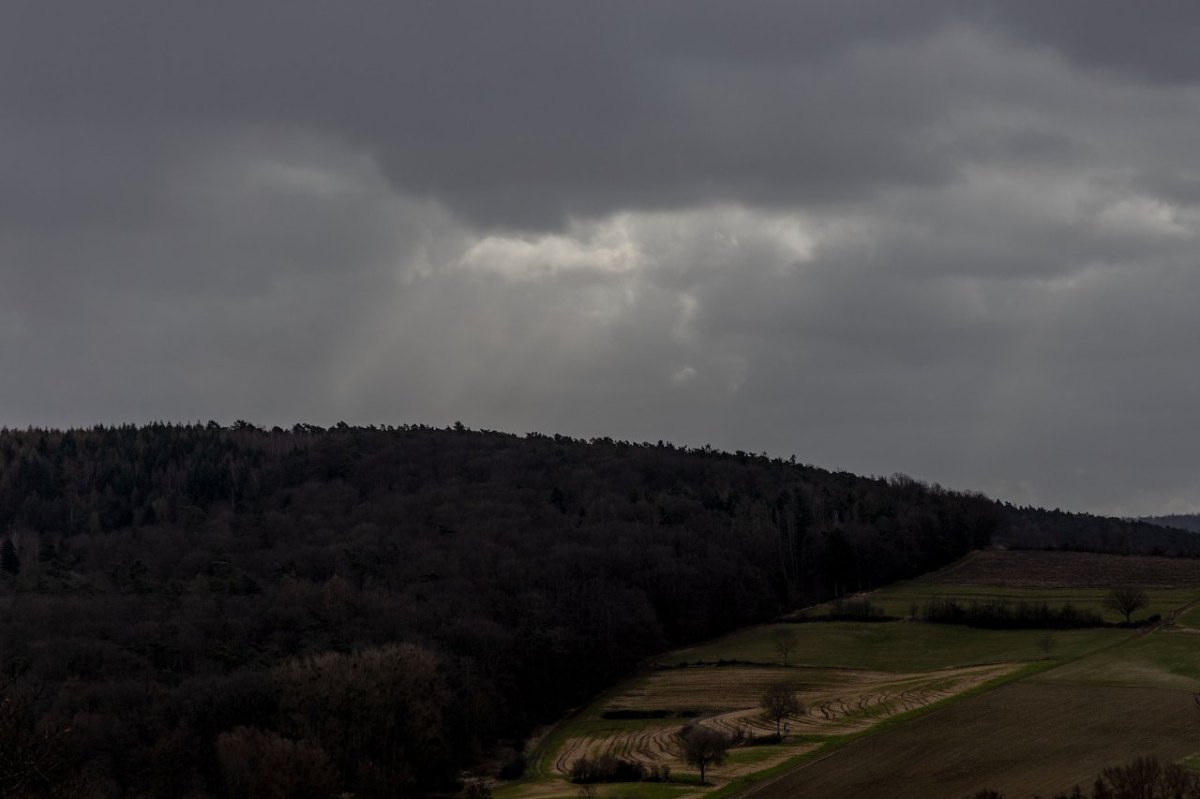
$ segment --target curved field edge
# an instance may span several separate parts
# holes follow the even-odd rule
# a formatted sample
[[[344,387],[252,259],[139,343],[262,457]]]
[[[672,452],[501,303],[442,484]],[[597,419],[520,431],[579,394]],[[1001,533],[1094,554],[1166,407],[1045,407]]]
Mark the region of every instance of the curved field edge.
[[[730,734],[736,740],[761,742],[775,733],[774,723],[764,718],[758,700],[766,689],[781,682],[789,682],[808,711],[787,717],[787,742],[736,746],[716,776],[723,782],[742,773],[767,768],[791,754],[811,749],[826,738],[855,732],[892,716],[933,703],[967,690],[1015,668],[1011,663],[904,674],[870,671],[735,667],[659,671],[631,684],[627,691],[602,710],[653,712],[662,708],[689,708],[687,717],[622,721],[603,718],[580,720],[554,758],[554,770],[561,779],[568,775],[572,764],[582,757],[593,758],[607,754],[653,767],[667,765],[677,774],[687,770],[677,733],[688,722]]]
[[[697,796],[712,797],[732,796],[791,772],[801,766],[829,756],[854,741],[886,731],[944,709],[958,702],[1062,665],[1064,661],[1056,659],[1026,663],[995,664],[997,669],[1009,669],[973,686],[923,705],[881,718],[870,719],[869,726],[831,734],[794,736],[793,742],[775,746],[795,751],[778,762],[764,764],[764,768],[745,771],[712,788],[701,789],[693,772],[674,772],[671,783],[617,783],[597,786],[599,796],[632,791],[642,798]],[[536,745],[530,756],[527,775],[519,780],[497,785],[493,793],[499,799],[551,799],[574,796],[577,787],[565,780],[556,768],[559,752],[577,733],[580,722],[593,725],[596,716],[627,692],[630,684],[640,681],[643,677],[613,688],[551,729]],[[662,725],[662,720],[646,720],[642,726]],[[636,728],[638,721],[623,722],[628,729]],[[712,778],[721,779],[722,769],[716,769]],[[757,747],[733,751],[753,752]],[[1100,645],[1089,651],[1109,648]],[[927,678],[935,678],[937,674],[927,674]]]
[[[724,784],[702,789],[695,774],[685,773],[673,776],[671,783],[617,783],[597,786],[599,796],[632,791],[642,798],[701,796],[712,799],[734,796],[748,789],[789,773],[798,767],[831,755],[850,743],[893,728],[938,711],[958,702],[1054,667],[1056,662],[1014,665],[1013,670],[973,687],[923,706],[892,715],[858,731],[826,736],[797,736],[803,739],[781,746],[801,751],[767,767],[736,776]],[[516,799],[520,797],[536,797],[540,799],[561,799],[574,796],[576,786],[556,776],[552,761],[557,750],[555,740],[565,742],[569,728],[563,722],[544,738],[530,761],[530,775],[520,780],[496,786],[493,795],[499,799]],[[603,706],[619,689],[613,689],[577,715]],[[719,770],[713,777],[720,778]]]

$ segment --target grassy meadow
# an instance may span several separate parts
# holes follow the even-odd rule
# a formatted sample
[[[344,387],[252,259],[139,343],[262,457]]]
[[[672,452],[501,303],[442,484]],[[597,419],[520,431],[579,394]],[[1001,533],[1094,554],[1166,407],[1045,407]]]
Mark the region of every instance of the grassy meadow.
[[[1052,606],[1070,604],[1082,610],[1092,611],[1101,615],[1106,622],[1117,623],[1125,621],[1123,615],[1105,607],[1103,603],[1108,587],[1086,588],[1075,587],[1064,588],[1005,587],[972,585],[950,585],[917,579],[894,585],[870,594],[870,601],[887,616],[908,617],[934,599],[953,599],[964,603],[1004,601],[1014,605],[1021,602],[1034,603],[1044,602]],[[1151,588],[1146,590],[1149,606],[1134,613],[1134,620],[1157,614],[1164,617],[1194,599],[1197,591],[1184,588]],[[816,607],[813,612],[827,611],[832,605]]]
[[[961,797],[984,787],[997,787],[1015,798],[1087,783],[1101,767],[1148,752],[1182,763],[1200,754],[1200,737],[1183,735],[1200,724],[1190,691],[1200,690],[1200,594],[1200,581],[1156,563],[1096,555],[1069,558],[1052,560],[1031,570],[1043,582],[1056,573],[1063,586],[1020,584],[1034,559],[1024,552],[1010,563],[1011,578],[1005,578],[1003,553],[977,553],[941,573],[881,589],[865,597],[891,615],[907,616],[910,605],[932,596],[1073,604],[1099,610],[1109,583],[1090,586],[1079,584],[1106,575],[1117,585],[1127,571],[1158,574],[1157,586],[1146,590],[1151,604],[1134,619],[1157,613],[1169,620],[1153,628],[1101,628],[1061,631],[980,629],[907,620],[883,622],[809,621],[761,625],[656,658],[642,673],[616,686],[549,731],[529,752],[530,769],[523,779],[493,787],[498,799],[563,799],[582,795],[568,777],[575,760],[607,754],[670,770],[670,782],[596,784],[595,796],[616,798],[755,795],[841,797]],[[677,732],[686,724],[698,724],[742,737],[724,764],[709,769],[707,786],[683,760]],[[780,743],[750,744],[775,731],[758,706],[765,688],[781,681],[791,684],[805,711],[788,719],[788,733]],[[774,641],[781,628],[795,636],[786,666]]]
[[[663,665],[681,665],[693,662],[712,663],[725,660],[777,663],[781,659],[773,644],[772,636],[776,628],[785,627],[796,635],[797,645],[789,659],[792,664],[810,667],[876,669],[883,671],[913,671],[997,663],[1018,663],[1040,659],[1043,655],[1037,643],[1046,633],[1040,630],[988,630],[950,625],[904,622],[813,622],[755,627],[701,646],[677,651],[657,660]],[[1053,631],[1054,646],[1050,652],[1057,657],[1073,657],[1121,640],[1130,634],[1128,630],[1110,629]]]

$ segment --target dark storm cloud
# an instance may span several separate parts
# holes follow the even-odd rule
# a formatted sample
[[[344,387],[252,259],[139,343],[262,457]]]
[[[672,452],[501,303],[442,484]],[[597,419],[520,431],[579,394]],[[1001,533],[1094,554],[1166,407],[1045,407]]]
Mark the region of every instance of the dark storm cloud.
[[[1183,4],[918,2],[641,2],[586,3],[62,2],[14,0],[0,8],[0,369],[11,376],[0,395],[0,422],[11,424],[244,417],[263,422],[422,421],[674,441],[797,455],[808,462],[875,473],[898,471],[1029,502],[1116,511],[1190,510],[1200,502],[1190,411],[1200,394],[1189,345],[1198,338],[1200,170],[1191,166],[1200,112],[1200,75],[1191,43],[1200,13]]]
[[[846,198],[892,183],[944,180],[954,162],[931,148],[928,134],[943,99],[927,73],[918,86],[856,54],[928,36],[951,24],[975,24],[1097,64],[1175,81],[1196,78],[1195,10],[1179,3],[1149,16],[1128,2],[966,4],[873,2],[814,4],[771,2],[416,4],[364,3],[349,13],[317,0],[183,5],[127,1],[108,4],[20,2],[7,5],[0,31],[0,101],[10,115],[68,128],[107,123],[137,128],[137,138],[233,125],[280,125],[318,131],[371,151],[402,190],[431,194],[476,222],[522,226],[558,225],[568,214],[590,215],[618,208],[680,206],[713,198],[772,204]],[[1038,149],[1064,143],[1037,131],[1019,132],[990,146]]]
[[[371,151],[403,190],[431,194],[476,222],[525,226],[557,225],[569,214],[593,214],[618,208],[681,205],[716,197],[755,202],[788,202],[852,195],[885,181],[937,180],[944,166],[918,139],[931,111],[912,90],[869,70],[851,76],[822,70],[849,49],[924,35],[941,24],[928,8],[881,2],[808,8],[782,3],[461,4],[365,4],[352,13],[338,13],[327,2],[292,2],[171,6],[160,3],[73,4],[19,3],[5,14],[0,40],[0,101],[11,112],[52,126],[111,121],[160,135],[224,125],[280,125],[314,129]]]
[[[1144,5],[1116,0],[1067,0],[1061,2],[974,3],[975,19],[992,23],[1017,40],[1044,45],[1073,59],[1086,66],[1117,70],[1151,81],[1186,82],[1193,83],[1200,79],[1200,53],[1194,45],[1200,33],[1200,14],[1194,4],[1178,0],[1156,3],[1149,13]]]

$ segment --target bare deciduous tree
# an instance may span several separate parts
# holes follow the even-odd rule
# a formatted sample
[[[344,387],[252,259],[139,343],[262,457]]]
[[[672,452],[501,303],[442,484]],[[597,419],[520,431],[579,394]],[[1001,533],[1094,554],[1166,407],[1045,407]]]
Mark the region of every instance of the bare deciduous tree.
[[[360,784],[398,786],[411,779],[414,764],[439,755],[438,732],[444,729],[443,708],[447,706],[444,696],[447,689],[437,656],[426,649],[410,643],[386,645],[345,654],[330,652],[302,657],[277,666],[272,672],[280,691],[280,707],[295,738],[313,742],[326,752],[344,781]]]
[[[219,735],[216,741],[216,753],[229,795],[238,799],[271,799],[275,797],[328,796],[336,792],[337,772],[325,751],[312,742],[290,740],[271,731],[245,727],[238,727]]]
[[[1150,799],[1172,799],[1176,797],[1194,797],[1200,794],[1200,778],[1176,764],[1162,765],[1155,757],[1140,757],[1125,766],[1106,768],[1097,783],[1093,797],[1112,797],[1118,799],[1125,797],[1146,797]]]
[[[772,647],[779,655],[783,665],[787,667],[790,654],[794,651],[798,643],[798,637],[795,631],[787,626],[777,626],[772,630],[770,638]]]
[[[67,775],[68,767],[66,747],[66,738],[70,731],[68,727],[39,723],[34,710],[34,700],[39,698],[40,688],[24,693],[11,690],[11,681],[0,685],[0,796],[17,798],[37,796],[70,797],[81,796],[79,782]]]
[[[781,736],[781,725],[784,719],[794,716],[801,715],[805,712],[804,705],[797,699],[795,687],[791,684],[784,682],[770,685],[761,696],[760,703],[766,717],[775,723],[777,737]]]
[[[705,783],[706,770],[709,766],[722,764],[725,760],[732,742],[730,736],[715,730],[697,725],[688,725],[681,730],[679,735],[682,742],[685,761],[699,770],[701,784]]]
[[[1105,608],[1124,615],[1126,623],[1130,622],[1133,613],[1148,606],[1149,601],[1145,591],[1140,588],[1124,586],[1111,588],[1102,603]]]

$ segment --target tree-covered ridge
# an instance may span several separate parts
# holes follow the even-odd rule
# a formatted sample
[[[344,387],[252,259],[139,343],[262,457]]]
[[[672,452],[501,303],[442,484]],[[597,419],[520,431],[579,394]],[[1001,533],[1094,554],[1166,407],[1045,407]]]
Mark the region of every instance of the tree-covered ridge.
[[[685,528],[695,544],[727,539],[759,543],[774,600],[786,603],[858,589],[945,561],[946,554],[984,543],[996,525],[995,513],[981,497],[957,494],[900,477],[885,480],[824,471],[758,456],[623,442],[441,430],[421,427],[323,429],[305,425],[267,432],[241,422],[229,429],[209,425],[100,428],[87,431],[0,431],[0,525],[27,551],[33,538],[43,559],[60,546],[115,532],[166,528],[207,529],[220,518],[231,533],[258,531],[301,514],[309,525],[319,516],[345,537],[349,520],[387,522],[418,538],[468,532],[521,533],[520,543],[539,549],[548,542],[531,540],[530,530],[569,527],[572,539],[588,537],[597,528]],[[297,567],[308,577],[325,578],[329,563]],[[147,580],[185,576],[168,567],[140,575]],[[280,549],[261,537],[252,545],[240,541],[239,550]]]
[[[933,569],[988,541],[1002,521],[1001,508],[980,496],[952,492],[904,478],[865,478],[754,455],[650,444],[409,426],[261,429],[242,422],[228,428],[210,424],[0,432],[0,528],[14,555],[13,568],[0,571],[0,663],[16,678],[8,693],[25,701],[27,729],[70,730],[56,780],[84,780],[88,795],[253,796],[254,762],[319,764],[293,773],[364,797],[439,788],[498,740],[518,738],[609,684],[650,654],[770,617],[791,606],[863,589]]]

